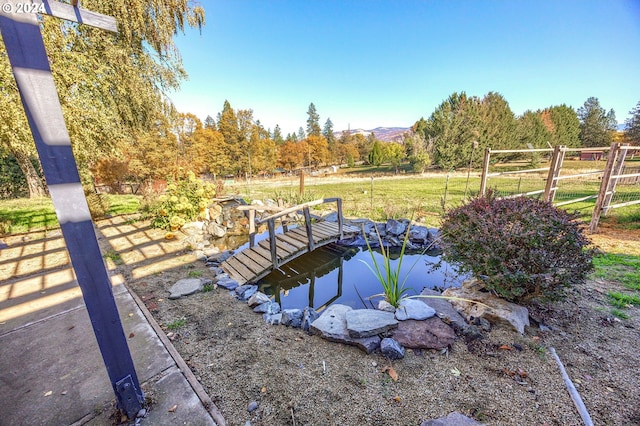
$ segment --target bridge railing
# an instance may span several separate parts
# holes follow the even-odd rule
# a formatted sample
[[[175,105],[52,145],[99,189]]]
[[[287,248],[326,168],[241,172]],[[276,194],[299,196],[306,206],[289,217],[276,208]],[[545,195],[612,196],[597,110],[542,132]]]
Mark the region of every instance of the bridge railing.
[[[309,251],[313,251],[315,247],[312,231],[312,218],[318,217],[310,214],[310,207],[327,203],[336,203],[338,222],[339,238],[343,239],[343,229],[342,198],[326,198],[308,202],[287,208],[267,206],[257,206],[252,205],[244,206],[239,206],[238,209],[249,211],[249,235],[250,247],[255,246],[255,237],[257,233],[258,226],[265,223],[267,224],[271,256],[274,268],[278,268],[276,238],[276,221],[280,220],[284,232],[288,232],[288,222],[287,217],[294,213],[298,213],[302,210],[308,242]],[[275,211],[275,213],[266,217],[257,220],[255,214],[257,210],[268,211]]]

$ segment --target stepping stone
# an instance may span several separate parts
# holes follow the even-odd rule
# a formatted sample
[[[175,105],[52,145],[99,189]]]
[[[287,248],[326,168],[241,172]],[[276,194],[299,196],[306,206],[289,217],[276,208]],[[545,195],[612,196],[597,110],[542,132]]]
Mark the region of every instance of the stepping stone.
[[[187,296],[199,291],[203,289],[204,285],[203,281],[199,278],[189,278],[187,279],[182,279],[176,282],[169,290],[170,294],[168,298],[172,300],[177,299],[183,296]]]

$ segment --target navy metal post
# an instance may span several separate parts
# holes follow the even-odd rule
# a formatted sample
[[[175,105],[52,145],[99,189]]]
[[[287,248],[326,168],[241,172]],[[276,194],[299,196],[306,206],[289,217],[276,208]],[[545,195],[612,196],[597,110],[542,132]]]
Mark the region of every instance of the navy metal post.
[[[116,32],[116,23],[114,18],[98,14],[66,4],[44,0],[26,1],[2,0],[0,4],[0,28],[2,36],[42,166],[45,178],[70,257],[98,343],[119,406],[132,419],[141,408],[145,398],[140,387],[114,298],[110,280],[100,251],[79,175],[39,26],[38,12]]]

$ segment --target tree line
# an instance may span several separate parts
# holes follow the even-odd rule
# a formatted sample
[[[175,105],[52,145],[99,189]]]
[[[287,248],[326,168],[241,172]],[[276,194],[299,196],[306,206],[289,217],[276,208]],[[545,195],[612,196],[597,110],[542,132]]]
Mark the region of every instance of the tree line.
[[[190,1],[168,2],[153,0],[132,8],[127,0],[86,0],[83,6],[117,18],[119,33],[114,35],[44,16],[41,26],[59,96],[83,181],[87,183],[97,180],[118,189],[124,181],[147,184],[193,172],[200,175],[221,176],[252,176],[334,164],[351,165],[362,162],[374,165],[389,164],[396,168],[408,161],[416,172],[431,166],[447,170],[479,163],[481,149],[539,148],[550,145],[583,146],[607,146],[615,137],[640,144],[640,101],[631,112],[623,136],[616,132],[615,112],[603,109],[597,98],[590,98],[577,110],[565,105],[554,106],[516,116],[502,95],[493,91],[480,98],[456,92],[446,99],[426,118],[419,119],[400,142],[382,142],[373,134],[366,136],[345,131],[336,135],[330,117],[321,125],[320,115],[312,102],[308,107],[306,126],[284,136],[280,128],[266,129],[250,108],[235,110],[227,100],[215,118],[208,116],[203,122],[193,114],[177,111],[165,95],[168,90],[175,90],[186,75],[179,53],[173,43],[173,35],[187,27],[201,28],[205,23],[204,11],[198,3]],[[0,42],[0,197],[40,196],[46,193],[35,148],[3,44]]]

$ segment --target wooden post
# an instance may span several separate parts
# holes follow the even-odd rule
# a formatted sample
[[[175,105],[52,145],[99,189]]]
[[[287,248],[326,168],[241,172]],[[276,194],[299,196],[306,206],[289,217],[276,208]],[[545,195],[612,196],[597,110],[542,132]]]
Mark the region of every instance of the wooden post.
[[[274,269],[278,269],[277,250],[276,242],[275,225],[275,219],[269,219],[267,222],[269,235],[270,249],[273,267]]]
[[[565,152],[566,150],[566,146],[556,146],[554,149],[548,174],[543,199],[545,201],[553,203],[557,189],[557,178],[559,177],[561,170]]]
[[[6,0],[0,9],[0,29],[25,112],[36,146],[46,181],[71,261],[116,398],[118,407],[124,410],[129,418],[133,418],[142,407],[144,396],[139,383],[123,329],[113,294],[110,280],[96,239],[93,225],[79,175],[40,29],[37,13],[44,13],[60,18],[116,32],[116,23],[114,18],[98,14],[66,4],[45,0],[20,1]],[[27,6],[32,13],[22,13]]]
[[[343,224],[344,220],[342,210],[342,200],[341,198],[337,198],[336,200],[338,216],[338,222],[339,236],[340,240],[344,239],[343,232]]]
[[[254,209],[250,209],[252,210],[249,210],[249,229],[250,247],[253,247],[255,244],[255,232],[256,234],[255,219],[256,212]]]
[[[304,181],[305,177],[304,174],[304,170],[300,170],[300,176],[299,191],[299,195],[303,195],[304,193],[305,188],[304,187]]]
[[[304,213],[306,231],[308,239],[308,242],[309,252],[313,251],[315,248],[315,243],[313,239],[311,219],[308,205],[303,208],[303,215]]]
[[[600,216],[605,207],[608,207],[607,200],[610,202],[615,186],[615,181],[612,185],[612,179],[611,177],[614,173],[615,166],[618,164],[616,160],[621,150],[620,149],[621,144],[614,142],[611,146],[603,174],[599,191],[589,227],[589,232],[594,233],[597,231]]]
[[[483,165],[482,172],[479,194],[484,197],[486,191],[488,176],[490,158],[491,154],[491,148],[486,148],[483,161]]]

